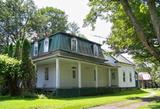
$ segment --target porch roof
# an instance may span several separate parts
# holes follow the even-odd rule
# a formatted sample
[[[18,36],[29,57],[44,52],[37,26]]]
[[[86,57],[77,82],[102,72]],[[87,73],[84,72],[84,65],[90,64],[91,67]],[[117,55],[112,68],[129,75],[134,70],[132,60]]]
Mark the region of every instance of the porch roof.
[[[86,56],[72,52],[68,52],[63,50],[57,50],[57,51],[46,53],[37,57],[33,57],[33,61],[36,62],[41,61],[47,59],[59,57],[70,59],[81,61],[88,62],[95,64],[104,65],[104,66],[113,67],[119,67],[116,65],[112,65],[104,62],[107,61],[102,58],[93,57],[89,56]]]

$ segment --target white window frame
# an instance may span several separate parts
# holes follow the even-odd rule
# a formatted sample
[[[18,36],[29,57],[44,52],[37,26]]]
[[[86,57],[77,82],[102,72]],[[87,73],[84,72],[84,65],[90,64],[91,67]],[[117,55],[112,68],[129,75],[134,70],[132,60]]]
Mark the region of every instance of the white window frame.
[[[38,42],[36,42],[38,41],[34,42],[34,51],[33,55],[36,56],[38,55]]]
[[[76,67],[72,67],[72,78],[75,79],[76,79],[77,72],[77,68]]]
[[[94,56],[99,56],[99,50],[98,45],[94,44],[93,46],[93,50]]]
[[[49,48],[49,38],[45,38],[44,41],[44,52],[48,52]]]
[[[71,51],[73,51],[77,52],[78,48],[78,43],[76,38],[72,38],[71,41]],[[74,42],[75,40],[75,44],[74,46]]]

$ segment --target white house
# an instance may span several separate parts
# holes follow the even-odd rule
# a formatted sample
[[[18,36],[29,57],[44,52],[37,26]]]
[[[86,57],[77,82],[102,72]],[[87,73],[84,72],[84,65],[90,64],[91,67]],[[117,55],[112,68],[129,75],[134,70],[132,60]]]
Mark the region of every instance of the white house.
[[[116,78],[117,76],[118,83],[118,87],[124,88],[122,87],[129,87],[127,88],[131,87],[135,87],[136,86],[135,79],[136,79],[135,76],[136,75],[135,72],[135,65],[130,61],[123,56],[121,55],[112,56],[106,55],[108,56],[104,56],[106,60],[108,60],[106,63],[110,64],[114,66],[117,65],[115,66],[119,66],[118,68],[118,72]],[[112,79],[113,81],[113,78]]]
[[[105,93],[113,90],[122,88],[135,87],[134,68],[133,64],[123,62],[119,61],[117,63],[110,61],[111,58],[104,56],[102,52],[101,45],[97,43],[78,37],[74,36],[70,34],[60,32],[53,35],[39,40],[32,43],[32,48],[31,52],[32,58],[37,67],[37,80],[36,87],[39,89],[51,90],[55,92],[57,96],[61,95],[65,96],[66,95],[71,95],[75,96],[80,95],[88,95]]]

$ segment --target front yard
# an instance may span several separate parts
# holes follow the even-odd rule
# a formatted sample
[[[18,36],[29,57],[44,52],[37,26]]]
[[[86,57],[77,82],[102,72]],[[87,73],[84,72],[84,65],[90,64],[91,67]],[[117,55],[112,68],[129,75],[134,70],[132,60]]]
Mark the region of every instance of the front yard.
[[[104,104],[116,102],[120,101],[127,100],[130,98],[141,97],[148,95],[150,91],[146,90],[132,90],[130,91],[124,91],[112,94],[105,95],[101,96],[87,96],[83,97],[67,98],[58,98],[54,97],[50,98],[44,98],[42,99],[38,98],[14,97],[4,96],[0,96],[0,109],[79,109],[91,107]]]
[[[153,101],[152,99],[151,102],[146,105],[139,108],[137,109],[160,109],[160,91],[158,90],[159,91],[154,90],[154,92],[155,92],[157,97],[155,97]]]

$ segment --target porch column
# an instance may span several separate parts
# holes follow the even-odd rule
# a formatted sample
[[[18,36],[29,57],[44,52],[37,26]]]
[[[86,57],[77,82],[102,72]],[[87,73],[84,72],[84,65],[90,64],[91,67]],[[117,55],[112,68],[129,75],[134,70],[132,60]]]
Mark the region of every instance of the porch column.
[[[59,62],[59,58],[56,58],[56,88],[60,88],[60,73]]]
[[[111,68],[109,68],[109,76],[108,81],[109,79],[108,84],[109,82],[109,87],[111,87]]]
[[[96,64],[95,69],[95,71],[96,75],[95,73],[96,79],[96,88],[98,88],[98,69]]]
[[[78,62],[78,88],[81,88],[82,87],[81,78],[81,62]]]

